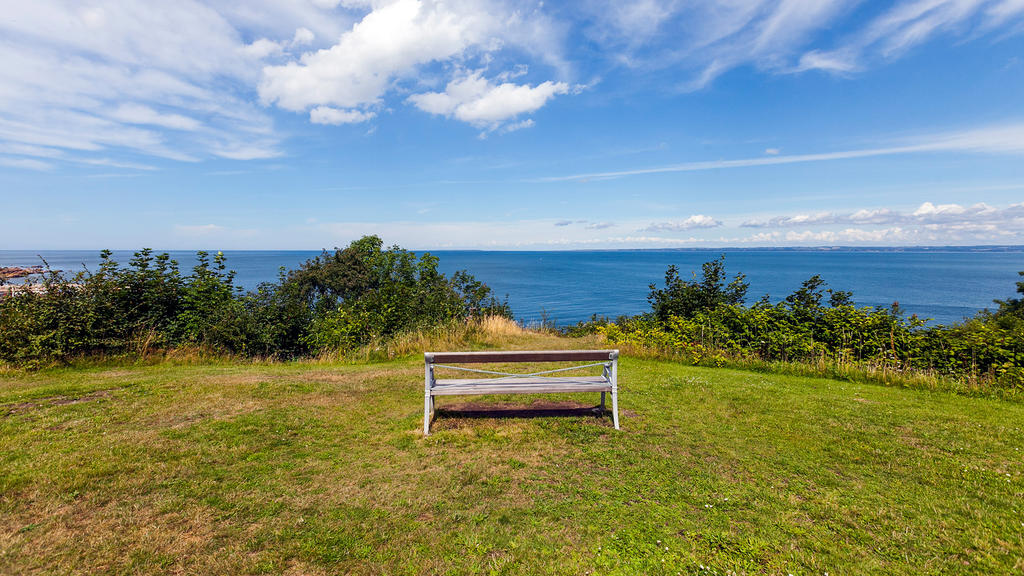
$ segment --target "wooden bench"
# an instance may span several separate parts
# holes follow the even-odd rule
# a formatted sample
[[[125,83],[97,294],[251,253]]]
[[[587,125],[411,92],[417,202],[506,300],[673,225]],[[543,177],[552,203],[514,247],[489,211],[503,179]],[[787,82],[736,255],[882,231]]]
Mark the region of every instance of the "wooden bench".
[[[576,350],[570,351],[425,352],[425,366],[424,435],[428,435],[436,396],[496,394],[588,392],[601,392],[601,410],[605,409],[605,394],[611,392],[614,428],[619,429],[617,402],[617,372],[618,350]],[[561,362],[588,363],[583,365],[519,374],[455,366],[461,364],[504,363],[527,363]],[[434,376],[436,367],[490,376],[464,379],[439,379]],[[575,376],[562,373],[597,366],[603,367],[602,376]]]

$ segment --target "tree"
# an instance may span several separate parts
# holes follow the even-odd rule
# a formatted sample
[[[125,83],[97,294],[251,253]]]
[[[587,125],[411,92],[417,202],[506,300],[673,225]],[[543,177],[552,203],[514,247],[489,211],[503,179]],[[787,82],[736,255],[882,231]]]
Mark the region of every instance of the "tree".
[[[651,303],[653,314],[660,320],[667,320],[673,316],[689,318],[700,311],[712,310],[721,305],[737,305],[743,302],[749,285],[745,282],[746,276],[741,273],[736,275],[731,282],[726,283],[725,258],[723,254],[717,259],[702,264],[702,279],[698,282],[694,273],[694,280],[684,281],[679,276],[678,268],[673,265],[668,267],[665,277],[665,287],[660,289],[654,284],[649,285],[650,293],[647,300]]]
[[[1006,300],[995,300],[994,302],[998,304],[999,308],[996,315],[1011,315],[1024,317],[1024,298],[1010,298]],[[1024,280],[1016,283],[1017,288],[1016,292],[1024,297]],[[1019,271],[1018,275],[1024,278],[1024,271]]]

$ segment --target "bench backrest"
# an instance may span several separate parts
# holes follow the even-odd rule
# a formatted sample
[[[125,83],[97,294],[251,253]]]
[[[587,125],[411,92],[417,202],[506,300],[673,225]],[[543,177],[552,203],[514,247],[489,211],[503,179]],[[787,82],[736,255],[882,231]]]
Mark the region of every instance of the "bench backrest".
[[[468,363],[482,363],[551,362],[574,361],[601,361],[616,360],[618,356],[618,350],[569,350],[565,351],[495,351],[473,352],[424,352],[426,364],[441,363],[455,364]]]

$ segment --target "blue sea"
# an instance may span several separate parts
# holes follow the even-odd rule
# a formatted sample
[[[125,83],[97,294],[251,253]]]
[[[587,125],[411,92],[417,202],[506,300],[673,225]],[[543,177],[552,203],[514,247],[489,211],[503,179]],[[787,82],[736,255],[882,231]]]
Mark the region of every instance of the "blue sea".
[[[504,252],[500,251],[430,251],[440,258],[440,268],[447,274],[463,268],[490,286],[498,297],[507,296],[516,317],[530,323],[546,318],[562,326],[591,318],[594,314],[612,317],[647,312],[649,283],[662,283],[667,266],[675,264],[685,278],[700,271],[700,264],[724,254],[728,274],[745,273],[750,286],[747,299],[752,302],[767,293],[776,302],[797,289],[802,281],[817,273],[834,289],[852,291],[857,305],[886,307],[897,301],[906,312],[947,325],[993,306],[993,300],[1014,297],[1019,270],[1024,270],[1024,246],[934,249],[798,249]],[[265,281],[275,281],[280,267],[295,268],[319,251],[225,251],[229,268],[237,271],[237,283],[248,290]],[[22,251],[0,250],[0,266],[38,265],[42,256],[53,268],[75,273],[85,267],[95,269],[99,261],[98,251]],[[194,251],[169,251],[186,272],[195,262]],[[131,251],[115,251],[115,260],[127,264]]]

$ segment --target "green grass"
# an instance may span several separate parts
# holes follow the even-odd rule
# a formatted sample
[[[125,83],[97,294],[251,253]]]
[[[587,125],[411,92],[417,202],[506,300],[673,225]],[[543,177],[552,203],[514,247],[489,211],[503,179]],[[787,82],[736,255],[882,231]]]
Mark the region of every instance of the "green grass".
[[[1020,573],[1024,568],[1024,407],[1016,402],[802,377],[683,366],[675,363],[626,357],[620,362],[622,430],[616,433],[607,417],[578,413],[530,418],[481,418],[441,412],[428,439],[422,436],[422,365],[417,358],[363,365],[214,363],[63,369],[0,375],[0,573],[385,574],[741,574]],[[596,395],[441,398],[439,406],[577,401],[596,404]]]

